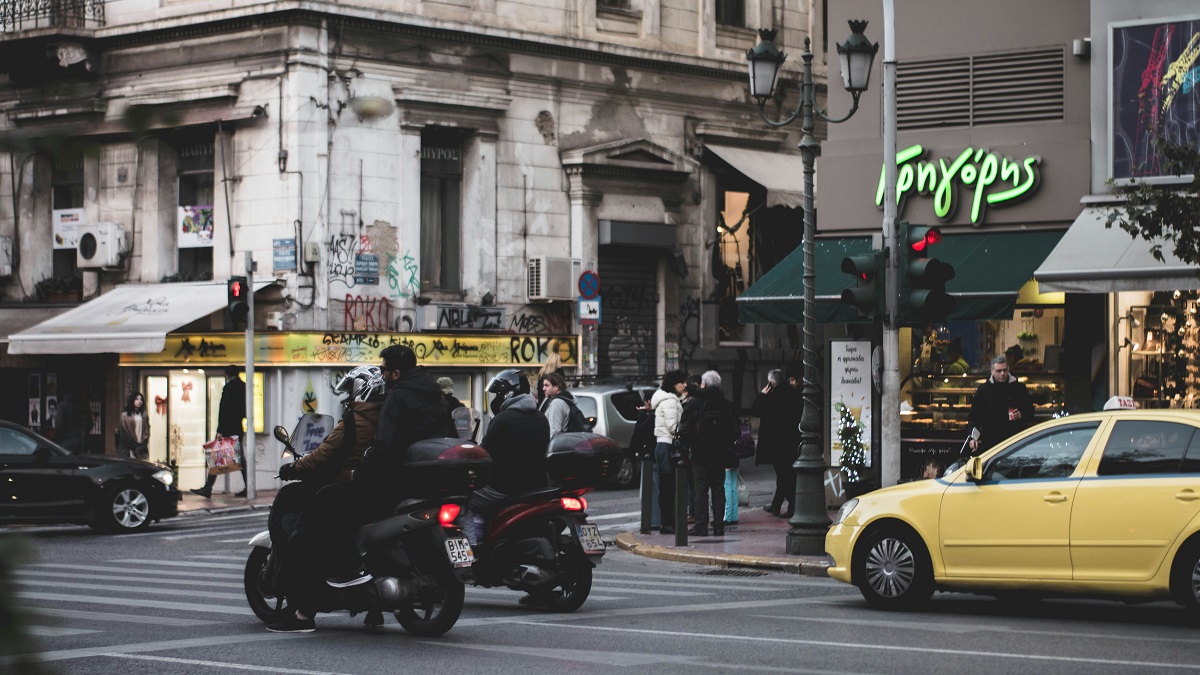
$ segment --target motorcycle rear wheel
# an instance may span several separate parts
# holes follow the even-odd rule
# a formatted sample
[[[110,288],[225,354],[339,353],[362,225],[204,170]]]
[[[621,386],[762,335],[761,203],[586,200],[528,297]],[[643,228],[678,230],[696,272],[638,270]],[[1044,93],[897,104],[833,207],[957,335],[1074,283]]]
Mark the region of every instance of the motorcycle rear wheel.
[[[586,556],[577,550],[569,551],[562,573],[565,577],[556,588],[530,593],[535,604],[543,606],[552,611],[563,613],[572,612],[583,605],[590,593],[593,578],[592,565]]]
[[[427,577],[434,581],[437,587],[420,591],[415,598],[394,612],[396,619],[409,634],[421,637],[436,637],[444,634],[454,626],[462,612],[465,601],[465,585],[447,568],[431,574]]]
[[[278,597],[263,591],[261,584],[261,578],[269,563],[270,549],[256,546],[252,550],[247,562],[244,577],[244,586],[248,603],[256,616],[265,624],[277,623],[282,620],[292,612],[288,605],[286,597]]]

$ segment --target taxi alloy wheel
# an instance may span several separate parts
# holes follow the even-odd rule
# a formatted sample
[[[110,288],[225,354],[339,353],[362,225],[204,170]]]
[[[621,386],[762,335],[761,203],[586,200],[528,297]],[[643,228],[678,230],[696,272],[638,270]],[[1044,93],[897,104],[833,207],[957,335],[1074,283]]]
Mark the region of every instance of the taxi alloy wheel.
[[[860,545],[860,553],[855,556],[856,562],[855,579],[864,597],[874,608],[891,610],[913,609],[928,600],[932,593],[933,588],[929,556],[920,538],[910,531],[895,529],[886,530],[881,529],[867,534]]]
[[[1200,540],[1194,540],[1183,546],[1178,553],[1173,566],[1171,587],[1177,601],[1184,606],[1188,613],[1190,623],[1200,623]]]

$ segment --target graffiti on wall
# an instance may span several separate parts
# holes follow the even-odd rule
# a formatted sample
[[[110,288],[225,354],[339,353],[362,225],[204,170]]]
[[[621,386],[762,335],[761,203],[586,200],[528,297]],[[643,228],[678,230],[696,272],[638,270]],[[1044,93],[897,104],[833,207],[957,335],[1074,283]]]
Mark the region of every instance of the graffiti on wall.
[[[574,319],[571,309],[567,306],[543,306],[526,304],[513,314],[508,323],[508,330],[513,333],[543,335],[541,334],[569,334],[575,331]]]
[[[419,267],[410,251],[406,251],[398,256],[394,254],[388,254],[385,272],[388,286],[388,296],[393,299],[410,298],[417,296],[420,292]]]

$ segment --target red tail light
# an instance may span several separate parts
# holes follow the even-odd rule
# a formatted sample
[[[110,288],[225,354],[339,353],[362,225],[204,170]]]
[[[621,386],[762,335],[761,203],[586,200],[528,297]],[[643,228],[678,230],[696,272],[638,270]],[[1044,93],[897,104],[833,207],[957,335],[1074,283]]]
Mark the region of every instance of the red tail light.
[[[449,526],[457,519],[461,511],[461,507],[456,504],[449,503],[451,504],[444,504],[439,511],[438,516],[439,523],[443,526]]]
[[[563,509],[567,511],[582,511],[586,510],[587,506],[586,500],[581,497],[561,497],[560,502]]]

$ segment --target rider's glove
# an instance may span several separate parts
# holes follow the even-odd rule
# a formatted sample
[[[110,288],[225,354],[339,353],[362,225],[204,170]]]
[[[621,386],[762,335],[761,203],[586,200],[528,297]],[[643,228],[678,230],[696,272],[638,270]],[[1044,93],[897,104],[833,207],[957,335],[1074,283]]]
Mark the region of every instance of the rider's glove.
[[[287,463],[279,467],[279,478],[286,481],[300,480],[300,472],[295,467],[294,463]]]

